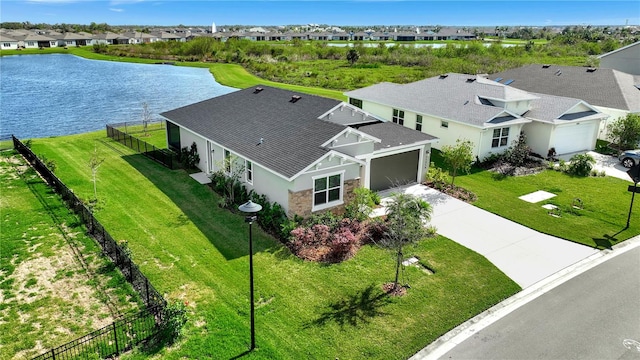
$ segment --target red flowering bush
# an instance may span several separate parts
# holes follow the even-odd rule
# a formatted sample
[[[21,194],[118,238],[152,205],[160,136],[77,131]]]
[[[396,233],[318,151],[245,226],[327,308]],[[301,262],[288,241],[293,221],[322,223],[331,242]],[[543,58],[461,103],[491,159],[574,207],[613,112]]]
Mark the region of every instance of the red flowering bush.
[[[370,236],[368,233],[368,226],[356,220],[346,218],[342,219],[329,219],[330,215],[322,214],[322,221],[325,223],[313,223],[314,219],[310,219],[308,224],[298,226],[290,232],[291,236],[288,246],[295,255],[305,260],[332,263],[337,263],[348,259],[354,256],[362,245],[370,241]]]

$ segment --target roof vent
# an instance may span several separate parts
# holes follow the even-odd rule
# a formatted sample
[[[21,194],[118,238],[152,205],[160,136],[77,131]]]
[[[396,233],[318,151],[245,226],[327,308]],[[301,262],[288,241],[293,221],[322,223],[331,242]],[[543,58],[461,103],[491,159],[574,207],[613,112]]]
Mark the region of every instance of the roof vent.
[[[301,99],[301,96],[297,95],[293,95],[291,98],[290,102],[294,103]]]
[[[264,90],[263,89],[262,87],[256,87],[254,90],[254,94],[256,94]]]
[[[450,75],[446,74],[442,74],[438,77],[441,79],[444,79],[448,77]]]
[[[591,67],[589,69],[588,67],[586,71],[589,72],[594,72],[598,69],[597,68]]]
[[[545,69],[550,67],[550,64],[543,64],[542,67],[543,68]]]

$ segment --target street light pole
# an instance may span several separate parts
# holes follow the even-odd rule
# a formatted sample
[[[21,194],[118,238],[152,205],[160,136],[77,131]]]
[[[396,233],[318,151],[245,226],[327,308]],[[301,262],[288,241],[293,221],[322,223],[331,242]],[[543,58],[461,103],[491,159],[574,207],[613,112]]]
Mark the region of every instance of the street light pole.
[[[248,202],[238,207],[238,209],[244,213],[248,214],[245,218],[245,222],[249,222],[249,266],[250,288],[250,322],[251,340],[250,351],[255,350],[255,325],[254,302],[254,287],[253,264],[252,228],[252,223],[257,220],[257,216],[255,214],[261,210],[262,206],[249,200]]]

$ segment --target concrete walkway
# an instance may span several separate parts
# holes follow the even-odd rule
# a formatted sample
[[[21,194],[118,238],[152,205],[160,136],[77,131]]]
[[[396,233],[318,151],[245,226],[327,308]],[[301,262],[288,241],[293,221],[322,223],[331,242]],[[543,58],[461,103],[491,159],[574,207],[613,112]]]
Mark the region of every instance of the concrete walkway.
[[[597,253],[596,249],[540,233],[425,186],[419,184],[401,188],[401,191],[418,196],[430,203],[433,209],[431,224],[436,227],[438,233],[484,256],[524,289],[579,261]],[[384,215],[384,208],[378,208],[375,215]],[[382,192],[383,203],[388,200]]]

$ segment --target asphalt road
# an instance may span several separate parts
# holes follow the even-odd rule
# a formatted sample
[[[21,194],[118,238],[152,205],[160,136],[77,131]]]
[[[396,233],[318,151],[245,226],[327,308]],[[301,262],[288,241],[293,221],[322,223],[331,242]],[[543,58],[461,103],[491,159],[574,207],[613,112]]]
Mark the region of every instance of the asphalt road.
[[[617,359],[640,359],[640,247],[636,247],[613,258],[573,278],[514,311],[461,343],[444,355],[441,359],[566,359],[594,360]]]

